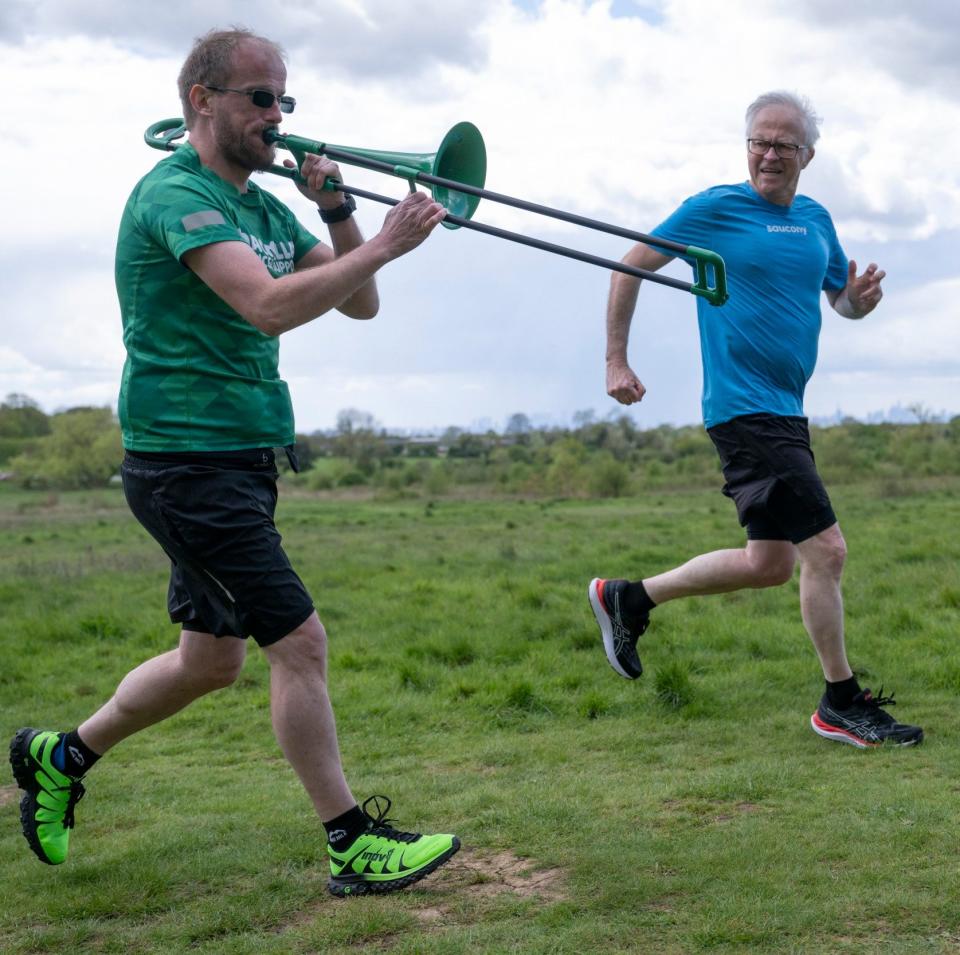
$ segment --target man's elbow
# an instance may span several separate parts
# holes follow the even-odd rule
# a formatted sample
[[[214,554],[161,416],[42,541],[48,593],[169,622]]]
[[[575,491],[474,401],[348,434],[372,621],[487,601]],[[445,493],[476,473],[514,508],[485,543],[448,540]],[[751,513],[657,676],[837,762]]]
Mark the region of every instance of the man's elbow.
[[[357,301],[348,300],[339,307],[339,311],[346,316],[352,319],[357,320],[367,321],[376,317],[379,312],[380,305],[379,298],[375,296]]]
[[[369,321],[376,317],[379,312],[379,303],[360,310],[356,313],[349,316],[352,318],[358,320]]]
[[[250,301],[245,303],[240,313],[243,318],[268,337],[278,337],[283,333],[313,320],[333,308],[331,303],[315,303],[311,304],[285,301],[279,296],[269,295],[253,296]],[[319,307],[318,311],[312,310]]]
[[[279,337],[282,333],[308,321],[314,316],[298,318],[288,310],[283,310],[273,303],[267,302],[260,303],[250,302],[240,312],[241,317],[265,335],[272,337]]]
[[[273,337],[279,337],[282,333],[328,313],[335,309],[353,319],[366,320],[374,318],[379,310],[379,299],[376,296],[352,300],[336,305],[332,302],[324,303],[314,303],[320,310],[297,315],[270,297],[248,303],[241,313],[242,317],[264,334]]]
[[[278,337],[287,327],[281,320],[281,316],[277,313],[268,310],[248,309],[241,313],[241,317],[256,328],[262,333],[270,337]]]

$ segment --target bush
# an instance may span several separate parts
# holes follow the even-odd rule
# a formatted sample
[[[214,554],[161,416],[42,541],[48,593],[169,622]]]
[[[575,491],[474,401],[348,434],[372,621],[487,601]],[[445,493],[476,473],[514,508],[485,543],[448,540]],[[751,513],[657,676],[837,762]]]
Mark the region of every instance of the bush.
[[[590,470],[588,484],[591,495],[595,497],[610,498],[616,498],[624,495],[628,492],[631,482],[630,470],[626,464],[615,459],[609,452],[605,452],[597,463],[593,464]]]
[[[20,484],[28,488],[78,489],[105,486],[118,471],[123,457],[123,451],[119,427],[110,408],[78,408],[51,417],[51,434],[36,440],[32,447],[11,461],[10,466]]]

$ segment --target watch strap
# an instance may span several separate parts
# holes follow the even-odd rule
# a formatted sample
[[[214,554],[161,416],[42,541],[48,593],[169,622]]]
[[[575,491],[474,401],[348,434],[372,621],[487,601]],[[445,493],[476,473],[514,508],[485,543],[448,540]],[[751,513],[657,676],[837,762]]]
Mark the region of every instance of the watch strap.
[[[321,220],[327,224],[331,224],[344,221],[352,216],[356,208],[356,201],[352,195],[346,195],[345,200],[340,206],[329,210],[321,208],[318,209]]]

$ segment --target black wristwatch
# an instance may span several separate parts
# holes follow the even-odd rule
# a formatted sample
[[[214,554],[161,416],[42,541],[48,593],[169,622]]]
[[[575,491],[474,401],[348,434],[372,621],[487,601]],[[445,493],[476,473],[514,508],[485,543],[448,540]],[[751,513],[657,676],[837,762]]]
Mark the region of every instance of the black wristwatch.
[[[356,199],[351,195],[347,194],[342,205],[332,209],[318,208],[319,214],[323,222],[327,224],[331,224],[344,221],[352,216],[356,208]]]

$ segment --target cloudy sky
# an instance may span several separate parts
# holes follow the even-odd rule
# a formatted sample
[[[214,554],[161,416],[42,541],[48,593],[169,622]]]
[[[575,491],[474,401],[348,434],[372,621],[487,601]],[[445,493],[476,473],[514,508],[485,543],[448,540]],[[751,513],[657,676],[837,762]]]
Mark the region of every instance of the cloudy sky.
[[[25,392],[49,412],[78,404],[114,404],[124,355],[112,275],[115,237],[122,208],[133,185],[163,156],[142,143],[147,125],[179,114],[175,77],[193,38],[211,27],[242,24],[279,40],[289,51],[288,91],[299,103],[285,130],[345,145],[433,153],[446,130],[461,119],[476,123],[487,142],[489,188],[647,232],[687,196],[716,183],[746,179],[742,113],[758,92],[781,87],[806,93],[824,119],[817,154],[800,187],[830,209],[847,253],[862,265],[874,260],[888,271],[885,301],[865,323],[846,322],[825,307],[819,367],[807,391],[808,415],[866,414],[899,405],[960,414],[960,6],[953,0],[850,0],[406,0],[289,0],[285,3],[211,0],[202,6],[177,0],[143,6],[112,0],[7,0],[0,8],[0,80],[11,93],[0,106],[6,226],[0,231],[0,393]],[[381,314],[368,324],[330,314],[283,337],[282,373],[291,384],[300,431],[331,427],[340,409],[357,408],[394,428],[501,426],[516,411],[542,422],[568,424],[576,411],[620,412],[604,388],[604,318],[609,272],[464,230],[438,230],[424,246],[380,272]],[[699,421],[700,368],[693,297],[647,283],[642,290],[631,342],[631,360],[649,393],[630,413],[641,427]],[[619,260],[630,243],[482,202],[475,219]],[[314,210],[286,180],[265,175],[259,181],[289,203],[313,231],[326,237]],[[346,167],[346,181],[400,198],[404,183]],[[366,235],[378,231],[386,207],[367,201],[357,215]]]

